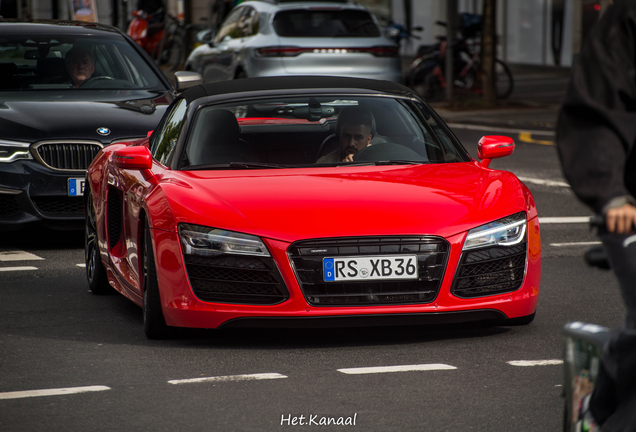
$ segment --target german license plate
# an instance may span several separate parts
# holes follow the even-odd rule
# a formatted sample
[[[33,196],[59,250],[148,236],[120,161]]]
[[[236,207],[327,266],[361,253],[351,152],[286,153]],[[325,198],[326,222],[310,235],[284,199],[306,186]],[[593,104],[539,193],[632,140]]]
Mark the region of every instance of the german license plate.
[[[68,196],[83,196],[84,190],[85,178],[68,178]]]
[[[413,255],[405,255],[403,256],[393,256],[371,257],[358,256],[352,257],[323,258],[323,273],[324,281],[328,282],[370,280],[411,279],[418,279],[417,256]]]

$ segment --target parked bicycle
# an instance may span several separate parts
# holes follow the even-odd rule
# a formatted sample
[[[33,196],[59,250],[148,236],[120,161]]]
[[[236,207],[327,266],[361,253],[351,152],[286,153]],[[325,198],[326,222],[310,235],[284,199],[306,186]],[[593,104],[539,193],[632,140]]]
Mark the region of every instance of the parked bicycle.
[[[170,72],[176,71],[184,63],[186,50],[185,45],[186,35],[191,26],[171,15],[167,13],[167,19],[161,40],[155,47],[151,55],[156,64]]]
[[[469,14],[461,14],[461,24],[459,28],[460,38],[453,43],[453,87],[460,92],[470,92],[481,93],[481,88],[478,79],[478,74],[481,67],[480,45],[481,19],[479,15]],[[447,46],[446,36],[437,36],[438,43],[430,45],[420,45],[415,58],[412,62],[407,73],[406,83],[428,100],[435,100],[444,95],[447,83],[445,74],[446,62],[445,57]],[[512,73],[506,63],[496,58],[495,63],[497,96],[501,99],[509,97],[513,90],[514,85]],[[446,22],[436,21],[437,25],[446,26]]]

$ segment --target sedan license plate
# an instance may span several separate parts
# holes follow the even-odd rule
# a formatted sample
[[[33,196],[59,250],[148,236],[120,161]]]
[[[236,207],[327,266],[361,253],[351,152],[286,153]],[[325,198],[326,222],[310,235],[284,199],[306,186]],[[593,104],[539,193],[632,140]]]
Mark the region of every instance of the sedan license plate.
[[[84,190],[85,178],[68,178],[68,196],[83,196]]]
[[[323,274],[325,282],[334,282],[368,280],[411,279],[418,279],[417,256],[413,255],[405,255],[403,256],[363,257],[364,256],[328,258],[323,258]]]

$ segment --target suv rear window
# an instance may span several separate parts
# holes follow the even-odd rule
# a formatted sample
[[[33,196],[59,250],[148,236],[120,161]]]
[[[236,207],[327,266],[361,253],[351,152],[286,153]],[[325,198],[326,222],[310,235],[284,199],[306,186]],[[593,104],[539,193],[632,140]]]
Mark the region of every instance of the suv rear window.
[[[342,9],[334,10],[319,9],[315,10],[308,9],[280,11],[274,18],[274,27],[277,34],[284,37],[379,37],[381,34],[371,15],[367,11]]]

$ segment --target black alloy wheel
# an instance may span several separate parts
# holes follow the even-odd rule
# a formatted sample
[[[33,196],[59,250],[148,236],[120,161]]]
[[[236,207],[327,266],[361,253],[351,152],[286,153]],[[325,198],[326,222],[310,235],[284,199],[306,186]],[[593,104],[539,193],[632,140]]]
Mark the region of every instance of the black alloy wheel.
[[[110,294],[114,293],[113,288],[109,285],[105,269],[101,260],[98,241],[95,212],[91,190],[86,187],[85,212],[85,263],[87,279],[90,290],[93,294],[100,295]]]
[[[143,241],[142,273],[141,271],[143,295],[143,320],[144,332],[149,339],[165,339],[172,336],[172,328],[166,324],[161,307],[160,293],[158,285],[155,261],[150,230],[149,226],[146,224],[142,241]]]

